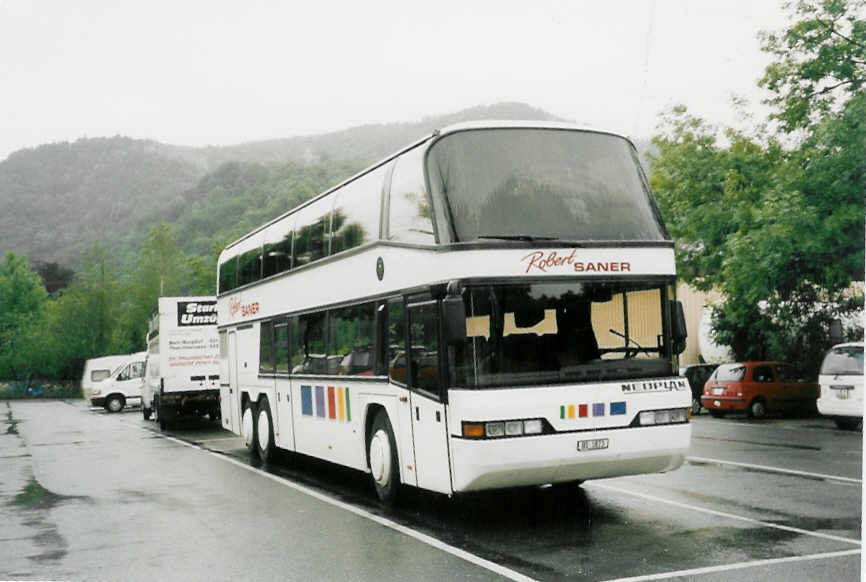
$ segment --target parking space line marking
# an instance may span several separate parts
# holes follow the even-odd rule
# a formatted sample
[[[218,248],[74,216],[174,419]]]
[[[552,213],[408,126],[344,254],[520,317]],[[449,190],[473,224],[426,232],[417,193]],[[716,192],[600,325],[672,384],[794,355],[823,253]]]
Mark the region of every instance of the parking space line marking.
[[[774,424],[762,423],[736,422],[736,428],[746,428],[765,429],[794,431],[801,432],[805,430],[814,431],[822,431],[824,432],[831,431],[837,434],[837,436],[842,436],[863,437],[859,431],[843,431],[831,426],[818,426],[814,425],[798,426],[787,426]],[[708,418],[702,418],[699,422],[702,424],[725,426],[730,427],[734,421],[715,420]]]
[[[660,497],[598,483],[586,483],[585,486],[634,496],[655,502],[659,502],[683,508],[729,519],[743,521],[767,527],[820,538],[852,544],[860,546],[862,541],[839,536],[806,530],[799,528],[777,524],[743,516],[692,505]]]
[[[606,580],[605,582],[640,582],[673,578],[685,576],[715,573],[747,568],[806,561],[828,559],[856,555],[861,553],[860,549],[850,550],[779,558],[737,563],[669,572]]]
[[[131,424],[127,424],[141,430],[156,434],[162,438],[203,452],[241,468],[260,475],[279,484],[283,485],[321,501],[377,523],[470,563],[517,582],[536,582],[532,578],[510,569],[448,544],[437,539],[360,508],[330,497],[307,487],[249,465],[235,459],[211,450],[197,444]]]
[[[851,483],[862,484],[862,480],[860,479],[837,476],[803,471],[760,465],[701,457],[689,456],[685,459],[689,461],[693,460],[701,463],[724,464],[741,467],[756,469],[769,472],[804,476]]]

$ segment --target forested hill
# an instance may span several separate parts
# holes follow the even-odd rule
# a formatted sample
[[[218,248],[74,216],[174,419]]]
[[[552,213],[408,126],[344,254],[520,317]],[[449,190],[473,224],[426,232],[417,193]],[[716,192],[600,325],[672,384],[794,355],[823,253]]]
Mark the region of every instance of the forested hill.
[[[15,251],[26,255],[33,261],[76,263],[81,252],[97,239],[104,239],[135,226],[140,216],[151,208],[163,206],[199,181],[206,170],[172,155],[171,149],[155,142],[115,137],[83,139],[70,143],[57,143],[15,152],[0,164],[0,252]]]
[[[561,120],[551,114],[522,104],[506,103],[472,108],[411,123],[372,124],[326,134],[247,143],[231,146],[194,148],[120,137],[83,139],[16,151],[0,164],[0,255],[11,250],[26,255],[31,262],[55,262],[76,268],[81,253],[98,239],[108,246],[117,265],[127,265],[153,224],[161,220],[173,226],[184,251],[209,256],[215,247],[298,204],[376,160],[438,128],[458,122],[485,119]]]

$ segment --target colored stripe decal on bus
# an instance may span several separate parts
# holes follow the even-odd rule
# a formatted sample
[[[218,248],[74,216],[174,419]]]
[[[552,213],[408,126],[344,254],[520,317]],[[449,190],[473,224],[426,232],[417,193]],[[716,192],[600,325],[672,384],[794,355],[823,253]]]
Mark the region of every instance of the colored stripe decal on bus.
[[[351,421],[350,400],[350,395],[349,388],[347,387],[345,388],[346,400],[346,420],[350,422]]]
[[[565,419],[565,406],[563,405],[561,406],[560,407],[560,417],[561,419]]]
[[[328,413],[328,418],[332,419],[336,419],[336,412],[335,397],[334,386],[328,386],[327,389]]]
[[[585,404],[580,404],[579,407],[579,416],[580,418],[584,418],[588,416],[588,406]]]
[[[593,416],[604,416],[605,414],[605,404],[603,403],[594,403],[593,406]]]
[[[301,385],[301,396],[302,414],[312,416],[313,412],[312,397],[312,389],[310,385]]]
[[[568,418],[572,420],[575,416],[575,406],[570,404],[568,407]]]
[[[339,421],[344,421],[345,417],[344,392],[341,386],[337,391],[338,403],[338,409]]]
[[[617,415],[626,415],[626,401],[621,402],[614,402],[610,403],[610,416]]]
[[[315,388],[315,396],[316,412],[316,416],[324,418],[325,414],[325,407],[324,386],[320,386],[316,385]]]

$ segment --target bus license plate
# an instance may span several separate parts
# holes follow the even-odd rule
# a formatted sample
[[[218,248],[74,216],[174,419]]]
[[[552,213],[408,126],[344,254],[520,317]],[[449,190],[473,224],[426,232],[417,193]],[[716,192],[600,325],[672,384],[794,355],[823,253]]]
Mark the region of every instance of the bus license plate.
[[[596,439],[582,440],[577,442],[577,449],[579,452],[596,450],[607,449],[609,445],[609,438],[600,438]]]

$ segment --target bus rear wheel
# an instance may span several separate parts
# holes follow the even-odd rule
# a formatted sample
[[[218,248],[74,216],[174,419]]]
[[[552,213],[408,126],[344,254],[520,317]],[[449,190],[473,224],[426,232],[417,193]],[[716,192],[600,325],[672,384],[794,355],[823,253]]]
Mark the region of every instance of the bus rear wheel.
[[[368,438],[367,446],[368,454],[368,465],[370,469],[373,483],[378,498],[385,506],[390,506],[395,503],[400,484],[399,469],[395,440],[390,422],[386,413],[381,409],[374,418]]]
[[[256,426],[257,448],[259,458],[264,462],[268,462],[272,457],[274,449],[274,439],[272,417],[269,405],[267,398],[263,397],[259,399],[257,408],[258,412],[256,419]]]
[[[256,427],[256,413],[255,404],[248,400],[244,405],[241,421],[241,431],[245,446],[252,457],[258,456],[258,443]]]

